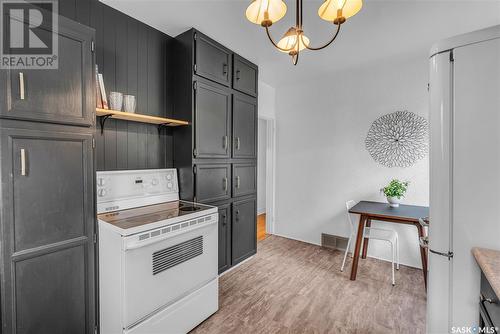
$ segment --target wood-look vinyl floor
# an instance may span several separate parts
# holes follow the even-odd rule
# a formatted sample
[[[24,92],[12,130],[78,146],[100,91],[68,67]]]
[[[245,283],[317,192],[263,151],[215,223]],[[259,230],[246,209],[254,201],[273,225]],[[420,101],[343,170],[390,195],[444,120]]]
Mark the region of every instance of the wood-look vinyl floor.
[[[426,299],[421,271],[416,269],[403,266],[396,274],[396,286],[391,286],[391,272],[390,263],[370,258],[360,261],[356,282],[349,280],[351,259],[349,256],[344,273],[339,271],[344,253],[297,241],[271,235],[259,243],[256,257],[220,277],[219,310],[191,332],[196,334],[209,333],[358,333],[425,333],[425,321]]]

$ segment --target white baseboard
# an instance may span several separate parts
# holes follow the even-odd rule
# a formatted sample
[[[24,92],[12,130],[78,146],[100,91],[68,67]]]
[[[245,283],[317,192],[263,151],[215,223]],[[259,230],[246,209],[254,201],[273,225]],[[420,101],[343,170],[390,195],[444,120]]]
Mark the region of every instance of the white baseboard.
[[[272,235],[274,235],[285,238],[302,242],[318,246],[322,247],[320,243],[316,243],[301,239],[288,236],[275,233]],[[376,259],[391,263],[391,260],[375,256],[367,255],[367,257]],[[400,261],[400,265],[404,265],[404,266],[421,270],[422,268],[417,267],[401,262]],[[339,251],[344,252],[345,250],[346,249],[341,250],[340,248]],[[350,252],[349,250],[349,254],[352,254],[351,250]],[[360,256],[361,258],[361,253]]]
[[[274,235],[285,238],[302,242],[319,246],[321,246],[321,244],[320,243],[316,243],[308,241],[301,239],[288,236],[279,234],[277,233],[273,233],[273,235]]]
[[[381,257],[373,256],[369,256],[367,253],[367,257],[368,257],[383,261],[390,263],[391,263],[391,260],[382,258]],[[400,262],[400,265],[405,265],[403,266],[408,267],[416,269],[422,270],[422,268],[416,267],[412,265],[407,264],[402,262]],[[361,257],[361,254],[360,255]]]

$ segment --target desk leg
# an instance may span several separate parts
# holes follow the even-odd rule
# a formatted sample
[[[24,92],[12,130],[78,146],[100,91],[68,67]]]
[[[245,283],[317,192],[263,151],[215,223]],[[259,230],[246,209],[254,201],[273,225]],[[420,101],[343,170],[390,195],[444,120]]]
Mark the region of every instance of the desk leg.
[[[366,260],[368,247],[369,238],[366,238],[365,236],[363,243],[362,258]],[[366,221],[366,227],[370,227],[371,225],[371,221],[372,220],[368,219]]]
[[[358,229],[357,234],[354,253],[352,265],[351,272],[350,280],[354,280],[356,279],[358,263],[361,248],[361,244],[363,239],[363,235],[364,227],[367,217],[363,215],[361,215],[359,221]]]
[[[428,258],[427,253],[427,249],[420,247],[420,251],[421,257],[422,267],[424,278],[424,283],[426,289],[427,287],[427,260]],[[425,236],[425,232],[423,227],[419,224],[416,224],[418,231],[419,238]]]

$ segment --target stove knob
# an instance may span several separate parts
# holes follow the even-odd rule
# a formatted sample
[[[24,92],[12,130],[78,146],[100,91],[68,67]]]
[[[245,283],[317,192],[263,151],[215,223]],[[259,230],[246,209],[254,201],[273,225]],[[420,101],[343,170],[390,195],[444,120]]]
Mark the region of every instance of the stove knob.
[[[167,188],[170,189],[172,189],[173,185],[171,182],[168,182],[167,184]]]
[[[106,194],[106,189],[99,189],[98,192],[98,196],[101,197],[105,196]]]
[[[153,180],[152,178],[152,185],[158,185],[159,182],[158,179],[154,178]]]
[[[97,182],[98,187],[99,186],[103,186],[105,185],[105,181],[104,178],[99,178]]]
[[[172,179],[172,175],[171,174],[167,174],[166,178],[168,178],[166,179],[170,181]]]

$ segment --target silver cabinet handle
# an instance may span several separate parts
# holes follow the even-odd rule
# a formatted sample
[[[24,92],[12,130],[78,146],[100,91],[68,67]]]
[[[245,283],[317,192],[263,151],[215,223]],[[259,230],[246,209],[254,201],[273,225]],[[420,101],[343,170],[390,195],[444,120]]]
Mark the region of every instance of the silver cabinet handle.
[[[486,302],[490,304],[496,304],[496,300],[495,302],[494,300],[490,298],[485,298],[481,293],[480,298],[480,302],[482,303]]]
[[[226,76],[227,74],[227,70],[228,66],[225,62],[223,65],[223,75]]]
[[[240,186],[240,178],[238,175],[236,178],[236,188],[238,188],[239,190]]]
[[[490,304],[494,304],[495,302],[490,298],[485,298],[484,301],[490,303]]]
[[[240,80],[240,71],[239,68],[236,72],[236,80]]]
[[[26,160],[25,149],[20,149],[21,163],[21,174],[22,176],[26,176]]]
[[[222,225],[225,226],[227,225],[227,219],[226,215],[222,215],[223,220],[222,221]]]
[[[238,137],[236,137],[236,149],[239,150],[240,148],[240,138]]]
[[[223,180],[223,190],[226,191],[227,191],[228,185],[228,181],[227,177],[224,177]]]
[[[23,72],[19,72],[19,85],[20,95],[20,99],[23,100],[25,99],[25,89],[24,80],[24,76]]]
[[[226,135],[224,136],[223,137],[223,149],[227,150],[228,142],[228,136]]]

